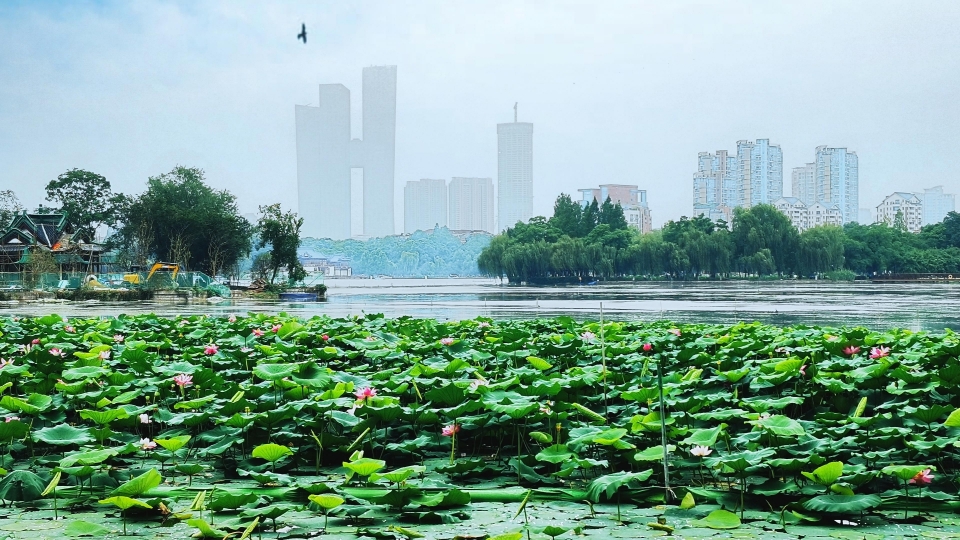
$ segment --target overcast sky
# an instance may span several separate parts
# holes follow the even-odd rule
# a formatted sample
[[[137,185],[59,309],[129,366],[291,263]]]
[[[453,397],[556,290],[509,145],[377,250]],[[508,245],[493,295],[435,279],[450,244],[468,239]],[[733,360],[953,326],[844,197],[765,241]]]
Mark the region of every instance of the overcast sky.
[[[308,2],[0,2],[0,189],[12,189],[30,207],[42,202],[44,184],[74,166],[104,174],[119,192],[141,193],[147,179],[181,164],[206,169],[208,184],[236,193],[243,213],[274,202],[296,209],[295,104],[317,104],[319,83],[342,83],[352,90],[355,137],[360,137],[361,67],[397,64],[396,230],[402,230],[402,185],[409,180],[463,176],[497,177],[496,123],[512,121],[514,102],[519,102],[520,121],[534,122],[534,212],[549,216],[556,195],[603,183],[634,183],[647,190],[655,225],[692,213],[692,179],[699,151],[734,150],[738,139],[768,138],[783,149],[785,192],[790,190],[790,169],[812,160],[817,144],[849,148],[860,156],[860,207],[874,207],[891,191],[911,191],[942,184],[950,193],[960,191],[960,1],[649,2],[325,1]],[[295,39],[303,21],[310,37],[306,46]]]

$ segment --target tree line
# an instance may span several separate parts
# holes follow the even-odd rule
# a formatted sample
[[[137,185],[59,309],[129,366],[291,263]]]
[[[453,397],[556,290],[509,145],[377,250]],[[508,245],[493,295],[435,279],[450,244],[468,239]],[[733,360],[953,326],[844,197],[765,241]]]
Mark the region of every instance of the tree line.
[[[269,272],[272,282],[283,267],[292,281],[303,279],[304,271],[297,257],[302,220],[292,211],[283,212],[279,204],[261,206],[258,222],[253,224],[240,215],[235,196],[226,190],[217,190],[206,184],[203,169],[178,166],[169,172],[148,178],[145,191],[133,196],[114,192],[110,183],[103,175],[75,168],[50,181],[45,188],[47,205],[40,205],[37,213],[63,213],[71,230],[91,238],[103,227],[110,231],[103,243],[116,254],[118,266],[125,268],[159,260],[177,263],[185,269],[201,271],[213,276],[231,272],[254,248],[270,247]],[[10,190],[0,192],[0,220],[5,227],[23,208],[15,194]]]
[[[556,200],[552,218],[534,217],[526,223],[521,222],[494,237],[478,258],[478,267],[487,275],[506,277],[512,282],[599,279],[631,277],[686,279],[724,279],[753,276],[805,277],[820,276],[851,278],[856,275],[892,273],[960,273],[960,214],[952,212],[940,223],[926,226],[917,234],[907,233],[901,219],[893,225],[849,223],[843,226],[819,226],[800,232],[784,214],[771,205],[735,209],[732,224],[702,216],[668,221],[661,230],[645,234],[628,227],[620,207],[609,200],[582,207],[564,193]]]

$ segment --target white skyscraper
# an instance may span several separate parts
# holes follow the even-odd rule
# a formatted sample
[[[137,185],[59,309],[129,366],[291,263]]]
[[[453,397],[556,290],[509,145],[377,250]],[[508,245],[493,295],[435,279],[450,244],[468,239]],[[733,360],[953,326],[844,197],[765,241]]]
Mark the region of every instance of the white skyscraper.
[[[759,139],[755,142],[743,140],[737,142],[737,157],[739,169],[737,181],[739,189],[739,206],[747,208],[761,204],[772,204],[783,196],[782,152],[778,145],[771,145],[768,139]]]
[[[404,232],[409,234],[419,230],[433,229],[438,226],[442,227],[447,226],[447,190],[446,181],[442,179],[422,179],[418,181],[408,181],[404,190]]]
[[[794,168],[792,172],[792,197],[797,199],[805,205],[810,206],[817,202],[816,193],[816,163],[808,163],[801,167]]]
[[[394,234],[394,183],[396,104],[396,65],[363,68],[363,140],[351,139],[350,91],[341,84],[320,84],[319,107],[296,106],[297,166],[299,213],[304,219],[302,234],[306,237],[341,239],[350,238],[351,214],[351,168],[363,168],[363,234],[367,236],[384,236]]]
[[[833,148],[819,145],[816,149],[815,172],[815,200],[827,207],[836,206],[840,209],[844,223],[854,222],[859,220],[858,159],[856,152],[847,152],[847,148]]]
[[[460,230],[483,231],[495,233],[494,210],[494,190],[492,178],[472,178],[454,177],[447,188],[448,196],[448,227],[452,230]]]
[[[943,192],[943,186],[938,186],[925,189],[923,193],[918,193],[914,194],[923,202],[922,225],[924,226],[941,222],[949,212],[955,211],[955,194],[948,194]]]
[[[498,140],[498,232],[514,226],[518,221],[527,222],[532,216],[533,185],[532,168],[532,145],[533,123],[517,123],[516,110],[513,123],[497,124]]]

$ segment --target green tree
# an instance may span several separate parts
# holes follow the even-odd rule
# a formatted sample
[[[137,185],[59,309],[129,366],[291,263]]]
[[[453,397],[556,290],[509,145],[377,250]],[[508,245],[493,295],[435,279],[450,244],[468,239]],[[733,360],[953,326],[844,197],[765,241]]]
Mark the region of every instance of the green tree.
[[[4,230],[12,221],[16,215],[23,211],[23,207],[16,195],[12,190],[4,190],[0,192],[0,230]]]
[[[126,199],[121,195],[112,193],[110,182],[104,176],[88,171],[74,168],[60,175],[45,186],[46,200],[58,204],[56,211],[66,213],[69,225],[75,230],[85,229],[93,235],[99,226],[115,224],[120,212],[126,204]]]
[[[260,206],[259,210],[261,214],[257,227],[259,238],[257,244],[258,249],[269,245],[271,249],[270,268],[271,266],[270,283],[274,283],[280,267],[286,266],[288,277],[291,283],[301,281],[306,277],[306,273],[298,257],[298,250],[300,246],[300,232],[304,220],[291,211],[283,212],[279,204],[274,204],[267,206]]]
[[[167,260],[214,275],[222,268],[232,267],[250,251],[253,226],[239,214],[235,197],[226,190],[215,190],[204,184],[204,172],[200,169],[177,166],[172,171],[148,180],[146,191],[125,205],[121,221],[123,225],[112,240],[130,262],[149,257]]]
[[[590,204],[583,208],[581,216],[578,237],[586,237],[599,223],[600,214],[599,205],[596,199],[593,199]]]
[[[613,230],[624,230],[628,228],[622,207],[619,202],[614,205],[608,196],[600,207],[597,220],[597,224],[604,224],[608,226]]]
[[[560,231],[561,234],[574,238],[580,236],[580,223],[583,212],[581,205],[573,200],[569,195],[562,192],[555,202],[553,216],[548,220],[548,224]]]
[[[844,261],[844,233],[841,227],[828,225],[824,225],[805,230],[800,234],[799,247],[797,258],[798,270],[801,275],[819,274],[842,269]]]
[[[736,250],[736,255],[747,262],[746,266],[756,272],[761,268],[765,271],[768,255],[756,255],[766,248],[774,267],[773,271],[781,275],[793,273],[799,241],[799,234],[787,216],[771,205],[761,204],[748,209],[738,208],[734,210],[732,237]]]
[[[893,229],[903,232],[907,232],[907,227],[905,222],[905,218],[902,210],[897,210],[896,214],[893,221]]]

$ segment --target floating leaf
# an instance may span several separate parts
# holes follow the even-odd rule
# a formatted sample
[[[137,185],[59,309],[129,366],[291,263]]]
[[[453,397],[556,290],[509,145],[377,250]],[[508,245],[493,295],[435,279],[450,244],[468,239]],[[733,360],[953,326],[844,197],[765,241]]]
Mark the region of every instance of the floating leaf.
[[[721,509],[710,512],[704,519],[694,520],[690,524],[699,527],[705,527],[713,529],[735,529],[741,526],[741,519],[735,514],[726,510]]]

